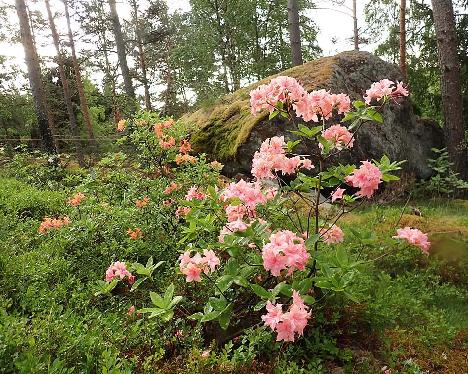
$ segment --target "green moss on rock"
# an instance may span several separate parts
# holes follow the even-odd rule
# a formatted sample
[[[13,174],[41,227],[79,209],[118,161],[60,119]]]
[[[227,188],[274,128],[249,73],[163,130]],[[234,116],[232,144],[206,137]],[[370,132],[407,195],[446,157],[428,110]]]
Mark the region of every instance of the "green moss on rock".
[[[250,91],[262,84],[268,83],[274,77],[284,75],[296,78],[308,91],[319,88],[332,78],[334,65],[338,56],[326,57],[308,62],[303,65],[289,69],[276,75],[268,77],[262,80],[223,97],[210,107],[201,109],[193,113],[185,115],[181,120],[185,122],[195,124],[198,129],[192,134],[191,143],[196,151],[208,153],[221,160],[235,158],[238,149],[248,138],[253,128],[268,117],[268,112],[263,112],[253,116],[250,110]]]

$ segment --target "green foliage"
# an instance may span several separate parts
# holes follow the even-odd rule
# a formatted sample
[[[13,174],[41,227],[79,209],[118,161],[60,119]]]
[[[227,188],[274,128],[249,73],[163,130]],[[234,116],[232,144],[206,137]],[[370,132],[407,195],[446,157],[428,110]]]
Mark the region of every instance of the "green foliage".
[[[429,180],[421,182],[419,187],[421,193],[437,196],[452,196],[465,193],[468,191],[468,182],[465,181],[459,178],[459,174],[453,171],[453,164],[449,159],[446,149],[439,149],[433,148],[432,150],[437,158],[427,160],[434,173]]]

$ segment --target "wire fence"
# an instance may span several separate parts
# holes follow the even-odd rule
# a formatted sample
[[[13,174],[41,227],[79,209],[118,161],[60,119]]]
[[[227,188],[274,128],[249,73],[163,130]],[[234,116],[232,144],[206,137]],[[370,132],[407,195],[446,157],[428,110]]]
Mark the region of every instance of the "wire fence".
[[[57,153],[70,155],[73,159],[78,159],[78,152],[75,144],[78,142],[81,153],[88,158],[87,164],[93,163],[92,160],[101,158],[99,156],[110,152],[114,152],[121,150],[128,152],[133,151],[129,144],[116,145],[116,141],[121,137],[117,136],[99,136],[91,140],[86,137],[77,136],[77,137],[72,136],[56,135],[54,138],[54,143],[57,147]],[[11,156],[21,147],[30,151],[39,151],[44,150],[42,138],[30,137],[0,137],[0,147],[4,148],[2,152]]]

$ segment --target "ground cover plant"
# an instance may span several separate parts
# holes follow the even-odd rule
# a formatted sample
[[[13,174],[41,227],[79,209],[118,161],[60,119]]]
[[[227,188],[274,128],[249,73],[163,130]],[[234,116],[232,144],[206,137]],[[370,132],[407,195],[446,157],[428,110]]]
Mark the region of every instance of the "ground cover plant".
[[[352,150],[356,132],[364,125],[378,126],[382,105],[398,105],[398,99],[408,94],[403,84],[386,80],[373,84],[362,101],[351,103],[347,95],[316,91],[307,94],[295,80],[282,76],[251,93],[252,116],[259,110],[268,110],[271,117],[282,116],[298,125],[291,142],[278,137],[266,140],[253,158],[252,181],[230,181],[220,176],[222,164],[192,152],[189,140],[190,126],[145,111],[119,124],[120,145],[136,149],[133,154],[111,153],[88,171],[65,164],[62,158],[35,157],[33,167],[29,155],[18,154],[3,166],[0,194],[1,218],[0,367],[3,372],[109,373],[143,372],[234,372],[321,373],[341,369],[346,372],[373,373],[462,372],[467,356],[466,343],[468,206],[464,200],[405,201],[392,205],[378,204],[375,195],[384,182],[393,182],[403,160],[365,160],[359,165],[341,165],[330,162],[338,153]],[[315,141],[314,154],[295,154],[302,141]]]

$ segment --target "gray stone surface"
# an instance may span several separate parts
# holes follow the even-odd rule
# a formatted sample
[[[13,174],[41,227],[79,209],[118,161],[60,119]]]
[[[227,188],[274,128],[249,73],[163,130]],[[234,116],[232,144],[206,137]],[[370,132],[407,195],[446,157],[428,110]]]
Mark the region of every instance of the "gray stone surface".
[[[385,153],[392,161],[407,160],[404,169],[408,172],[413,173],[416,178],[427,178],[432,174],[427,164],[427,159],[431,157],[431,148],[435,147],[440,148],[444,146],[442,129],[433,121],[418,118],[414,113],[410,99],[405,98],[396,103],[389,103],[383,110],[384,124],[367,123],[361,127],[357,134],[354,148],[348,151],[342,152],[339,157],[331,162],[352,163],[358,164],[362,160],[380,159]],[[386,78],[393,80],[402,80],[401,73],[396,65],[390,64],[367,52],[354,52],[345,52],[333,57],[333,64],[330,70],[330,76],[315,84],[303,75],[297,79],[307,87],[324,88],[334,93],[344,92],[350,96],[352,100],[361,99],[366,90],[374,82]],[[225,172],[229,175],[249,172],[253,155],[263,141],[269,137],[283,135],[288,139],[295,139],[287,130],[294,129],[292,125],[277,117],[273,122],[267,119],[261,121],[253,127],[247,140],[239,146],[235,157],[220,161],[225,164]],[[295,150],[305,154],[312,154],[317,152],[317,144],[305,143]],[[326,58],[328,64],[331,58]]]

